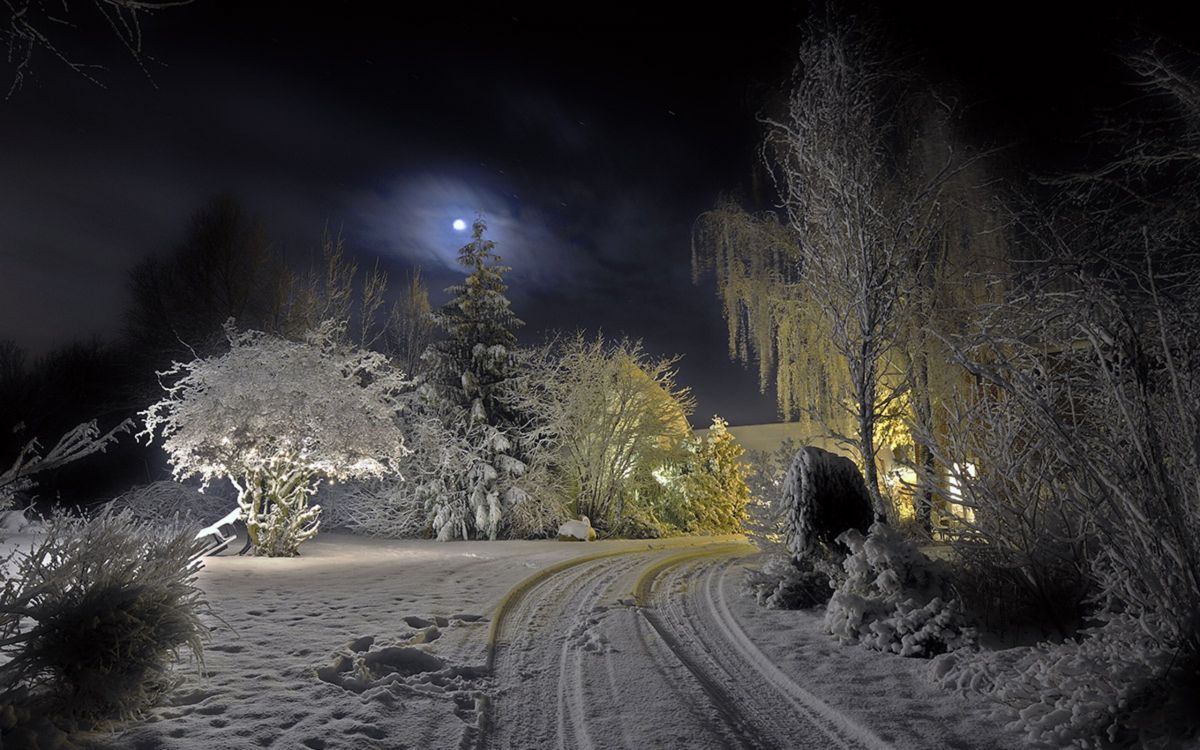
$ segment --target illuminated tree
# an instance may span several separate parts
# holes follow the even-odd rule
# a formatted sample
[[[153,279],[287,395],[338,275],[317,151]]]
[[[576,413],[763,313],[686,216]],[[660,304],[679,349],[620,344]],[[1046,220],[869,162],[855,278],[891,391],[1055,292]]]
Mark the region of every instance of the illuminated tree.
[[[745,452],[728,430],[727,421],[715,415],[706,437],[698,441],[695,453],[690,462],[690,469],[685,479],[685,492],[694,518],[691,530],[703,533],[740,533],[748,516],[747,509],[750,503],[750,490],[746,480],[751,468],[741,459]]]
[[[912,413],[914,332],[924,330],[932,300],[925,292],[938,276],[936,251],[946,222],[945,187],[971,161],[960,159],[944,139],[945,113],[926,106],[933,98],[915,94],[867,28],[833,22],[812,28],[800,51],[796,82],[780,113],[764,119],[766,134],[760,156],[779,198],[779,212],[749,213],[727,198],[698,220],[693,264],[697,272],[714,270],[729,330],[730,353],[746,361],[752,353],[759,361],[760,385],[765,388],[773,375],[780,410],[786,419],[804,414],[857,452],[878,515],[885,515],[876,466],[882,431],[892,429]]]
[[[320,507],[307,504],[322,479],[340,480],[398,474],[400,460],[409,452],[396,419],[399,395],[408,383],[383,355],[336,343],[340,337],[332,326],[326,324],[299,343],[256,331],[238,332],[229,327],[230,350],[223,355],[176,364],[160,375],[174,381],[164,387],[168,395],[143,412],[147,440],[160,433],[176,477],[228,478],[237,490],[239,502],[256,555],[296,556],[300,544],[317,534]]]
[[[538,355],[539,362],[531,366],[533,373],[514,385],[509,396],[521,411],[534,416],[534,428],[525,430],[529,440],[554,453],[554,467],[559,476],[565,504],[574,515],[585,515],[600,528],[614,528],[624,520],[639,486],[653,481],[652,472],[666,466],[686,463],[691,430],[687,418],[694,404],[688,390],[674,383],[676,358],[653,358],[646,354],[639,343],[625,339],[611,343],[598,336],[591,340],[578,333],[561,344],[545,347]]]
[[[435,338],[436,328],[428,290],[419,268],[409,275],[397,301],[392,309],[384,335],[384,348],[403,371],[413,377],[425,368],[421,357]]]

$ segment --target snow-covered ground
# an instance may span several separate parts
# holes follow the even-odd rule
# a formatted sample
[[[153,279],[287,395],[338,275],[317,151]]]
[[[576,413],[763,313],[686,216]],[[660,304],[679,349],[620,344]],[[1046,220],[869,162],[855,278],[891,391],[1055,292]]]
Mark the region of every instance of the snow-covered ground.
[[[500,748],[907,747],[998,748],[1014,744],[982,711],[938,690],[924,678],[925,663],[837,644],[821,631],[818,615],[759,609],[741,587],[742,568],[753,549],[728,538],[570,543],[547,541],[449,543],[378,540],[343,534],[323,534],[293,560],[221,556],[210,560],[200,577],[215,614],[203,677],[191,674],[169,702],[143,722],[98,740],[111,748],[452,748],[485,746]]]

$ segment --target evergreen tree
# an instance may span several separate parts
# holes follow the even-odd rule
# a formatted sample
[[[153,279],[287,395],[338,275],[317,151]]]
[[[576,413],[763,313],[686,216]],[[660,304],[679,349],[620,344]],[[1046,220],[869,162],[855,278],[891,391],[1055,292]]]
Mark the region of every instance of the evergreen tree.
[[[494,251],[494,242],[483,237],[487,226],[479,217],[474,223],[472,240],[459,250],[458,261],[468,272],[463,284],[446,289],[452,299],[435,314],[435,321],[447,336],[430,346],[423,358],[428,366],[427,380],[422,387],[422,400],[432,414],[432,426],[441,433],[436,442],[443,445],[424,485],[433,527],[439,539],[485,537],[494,540],[504,524],[504,511],[525,499],[524,492],[515,482],[525,473],[525,463],[517,456],[515,416],[501,399],[503,384],[514,375],[515,329],[523,324],[511,311],[503,277],[509,270]]]
[[[747,508],[750,502],[750,491],[746,481],[750,468],[741,460],[745,452],[728,430],[727,421],[715,415],[708,433],[699,443],[692,461],[692,469],[686,476],[686,492],[695,517],[692,531],[704,533],[740,533],[748,516]]]

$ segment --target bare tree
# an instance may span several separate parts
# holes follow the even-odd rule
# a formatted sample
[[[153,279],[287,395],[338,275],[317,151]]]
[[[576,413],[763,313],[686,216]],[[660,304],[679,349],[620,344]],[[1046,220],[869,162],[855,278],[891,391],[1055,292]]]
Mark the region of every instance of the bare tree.
[[[412,377],[419,373],[423,367],[421,356],[436,336],[436,326],[429,297],[429,292],[419,267],[408,275],[388,319],[383,347],[405,373]]]
[[[213,199],[193,217],[184,240],[172,255],[164,258],[150,257],[135,267],[129,277],[130,304],[126,316],[126,332],[135,347],[157,360],[190,359],[197,353],[206,354],[225,343],[224,324],[232,317],[241,325],[272,331],[278,330],[284,301],[293,279],[276,252],[261,220],[248,212],[233,196],[223,195]]]

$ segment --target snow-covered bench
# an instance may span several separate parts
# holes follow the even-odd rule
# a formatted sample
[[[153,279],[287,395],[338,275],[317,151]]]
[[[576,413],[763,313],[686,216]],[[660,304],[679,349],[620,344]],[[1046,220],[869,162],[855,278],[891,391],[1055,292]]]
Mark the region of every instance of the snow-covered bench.
[[[0,532],[19,533],[23,531],[33,524],[33,522],[28,515],[33,512],[31,508],[16,510],[0,511]]]
[[[219,520],[197,532],[194,538],[198,540],[208,540],[210,545],[192,557],[192,563],[198,562],[201,558],[215,555],[226,549],[236,537],[236,523],[241,519],[241,508],[236,508]],[[249,547],[249,541],[246,545],[238,554],[243,554]],[[224,527],[228,527],[227,532]]]

